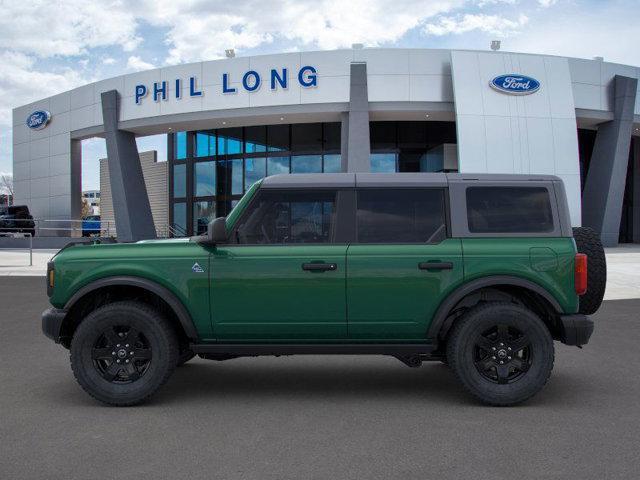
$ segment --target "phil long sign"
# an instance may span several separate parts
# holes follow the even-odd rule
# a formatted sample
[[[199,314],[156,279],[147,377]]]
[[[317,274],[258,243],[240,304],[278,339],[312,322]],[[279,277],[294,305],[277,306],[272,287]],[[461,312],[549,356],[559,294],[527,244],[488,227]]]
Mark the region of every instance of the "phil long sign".
[[[246,71],[238,78],[232,78],[230,73],[222,73],[219,84],[212,88],[225,95],[234,94],[241,90],[251,93],[263,88],[267,88],[272,91],[288,88],[290,81],[296,82],[303,88],[317,87],[318,80],[316,67],[307,65],[300,68],[291,76],[295,80],[290,80],[288,68],[273,68],[266,72],[260,72],[253,70]],[[194,76],[185,79],[179,78],[168,81],[155,82],[149,85],[143,84],[136,85],[134,95],[136,104],[140,105],[146,97],[152,98],[155,102],[166,101],[171,98],[180,99],[183,95],[191,97],[201,97],[204,91],[200,86],[203,82]],[[185,87],[185,93],[183,93],[183,83]]]
[[[532,94],[539,90],[540,86],[540,82],[534,78],[519,74],[505,74],[493,78],[489,83],[494,90],[511,95],[525,95]]]

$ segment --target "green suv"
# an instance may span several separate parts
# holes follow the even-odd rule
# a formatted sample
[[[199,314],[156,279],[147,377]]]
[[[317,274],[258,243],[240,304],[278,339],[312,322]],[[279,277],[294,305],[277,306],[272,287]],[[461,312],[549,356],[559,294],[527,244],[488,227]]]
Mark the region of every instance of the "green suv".
[[[58,253],[48,265],[47,286],[52,307],[43,313],[42,328],[46,335],[70,350],[72,372],[84,390],[100,401],[114,405],[131,405],[144,401],[167,381],[174,369],[195,356],[218,361],[247,356],[307,354],[381,354],[395,357],[411,368],[430,360],[445,362],[471,394],[491,405],[510,405],[526,400],[541,389],[550,375],[554,360],[554,339],[577,347],[587,343],[594,328],[588,314],[594,313],[602,303],[606,274],[603,249],[596,235],[588,229],[571,229],[564,186],[558,177],[544,176],[437,174],[345,174],[273,175],[253,185],[228,216],[211,221],[206,235],[191,238],[69,246]]]

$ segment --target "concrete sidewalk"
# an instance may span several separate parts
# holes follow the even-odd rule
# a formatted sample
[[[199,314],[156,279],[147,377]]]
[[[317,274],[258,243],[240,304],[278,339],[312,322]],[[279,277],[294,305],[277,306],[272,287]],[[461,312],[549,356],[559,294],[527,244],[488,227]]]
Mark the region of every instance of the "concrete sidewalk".
[[[624,244],[618,247],[606,249],[608,273],[607,289],[605,293],[605,300],[629,299],[640,298],[640,245]],[[15,249],[0,249],[0,276],[46,276],[46,264],[58,250],[33,250],[33,266],[29,266],[29,250]]]

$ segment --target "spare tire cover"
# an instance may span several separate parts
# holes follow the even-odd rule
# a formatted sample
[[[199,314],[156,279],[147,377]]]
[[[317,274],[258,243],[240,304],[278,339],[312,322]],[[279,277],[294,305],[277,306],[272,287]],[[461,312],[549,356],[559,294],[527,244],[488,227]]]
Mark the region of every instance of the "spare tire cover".
[[[603,247],[598,234],[592,229],[588,227],[573,227],[573,233],[574,239],[579,253],[583,253],[587,255],[587,290],[585,294],[580,296],[579,307],[579,312],[583,314],[588,315],[595,313],[602,303],[605,291],[607,276],[606,259]]]

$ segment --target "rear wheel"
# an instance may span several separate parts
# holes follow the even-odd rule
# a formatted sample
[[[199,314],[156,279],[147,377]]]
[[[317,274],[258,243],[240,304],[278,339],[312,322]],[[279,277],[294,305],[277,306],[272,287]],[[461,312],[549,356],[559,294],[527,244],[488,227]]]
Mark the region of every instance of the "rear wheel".
[[[125,301],[106,305],[95,310],[83,320],[74,334],[71,345],[71,366],[77,381],[85,391],[98,400],[111,405],[122,406],[133,405],[144,401],[166,382],[176,366],[178,355],[177,339],[171,326],[161,314],[148,305],[139,302]]]
[[[541,390],[547,381],[553,368],[554,356],[553,340],[547,328],[537,315],[525,308],[516,304],[495,302],[475,307],[463,316],[454,327],[447,345],[447,359],[452,369],[468,391],[483,402],[491,405],[506,406],[523,402]]]

